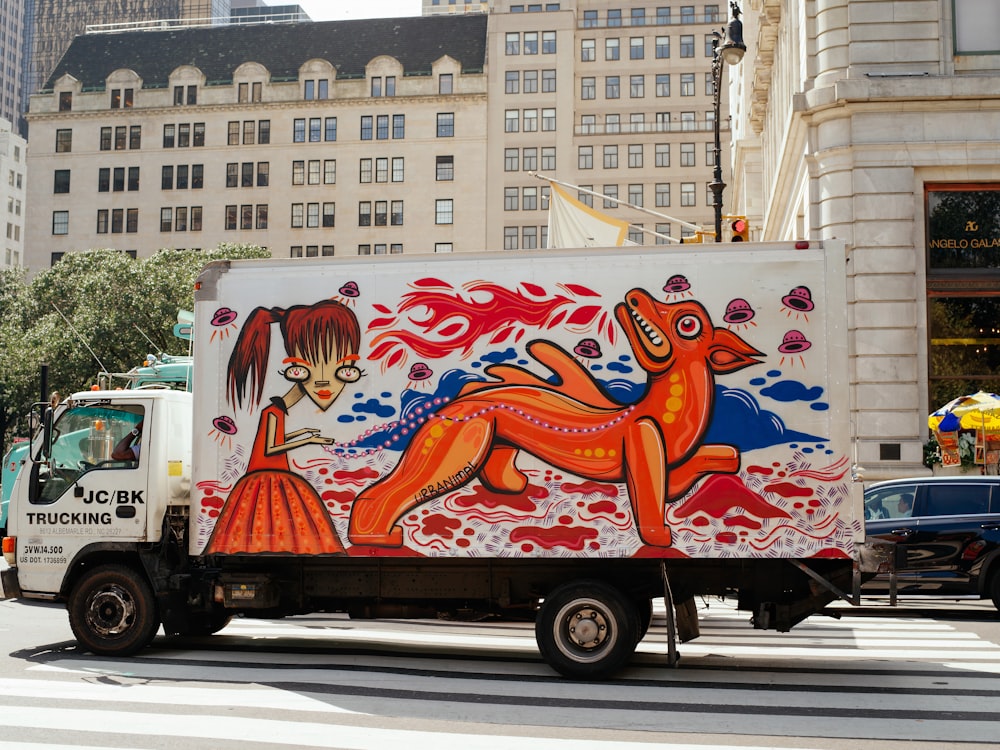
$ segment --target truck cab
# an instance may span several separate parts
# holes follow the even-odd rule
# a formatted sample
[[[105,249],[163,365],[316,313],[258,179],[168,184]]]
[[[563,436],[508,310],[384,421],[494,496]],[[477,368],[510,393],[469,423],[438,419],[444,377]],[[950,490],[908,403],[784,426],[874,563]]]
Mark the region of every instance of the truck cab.
[[[7,547],[13,547],[16,587],[27,596],[57,600],[68,596],[77,578],[98,559],[102,562],[125,557],[132,559],[142,548],[159,542],[169,504],[187,509],[190,486],[191,440],[191,394],[179,391],[160,389],[128,391],[90,391],[76,394],[48,413],[11,490]],[[114,449],[124,442],[138,447],[125,458]]]

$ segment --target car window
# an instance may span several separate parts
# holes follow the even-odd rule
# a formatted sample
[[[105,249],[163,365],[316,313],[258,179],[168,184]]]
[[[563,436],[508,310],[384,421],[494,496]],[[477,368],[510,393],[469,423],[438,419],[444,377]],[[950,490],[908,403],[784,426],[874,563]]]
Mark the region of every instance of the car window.
[[[894,485],[890,487],[876,488],[868,490],[865,494],[865,520],[875,520],[889,518],[906,518],[912,515],[913,502],[916,492],[916,485]]]
[[[990,488],[988,485],[942,483],[927,486],[923,514],[928,516],[981,514],[988,512]]]

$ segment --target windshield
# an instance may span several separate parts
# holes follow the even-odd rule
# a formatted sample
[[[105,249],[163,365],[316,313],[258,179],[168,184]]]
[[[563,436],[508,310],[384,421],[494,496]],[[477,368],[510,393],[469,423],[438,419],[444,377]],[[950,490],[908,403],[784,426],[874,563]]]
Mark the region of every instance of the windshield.
[[[65,411],[53,426],[50,459],[50,470],[40,478],[43,484],[37,499],[42,502],[53,502],[83,474],[96,468],[130,468],[138,465],[138,449],[125,459],[115,457],[116,446],[131,436],[130,444],[138,443],[142,438],[131,434],[143,420],[144,412],[142,406],[132,405],[119,406],[106,404],[78,405]]]

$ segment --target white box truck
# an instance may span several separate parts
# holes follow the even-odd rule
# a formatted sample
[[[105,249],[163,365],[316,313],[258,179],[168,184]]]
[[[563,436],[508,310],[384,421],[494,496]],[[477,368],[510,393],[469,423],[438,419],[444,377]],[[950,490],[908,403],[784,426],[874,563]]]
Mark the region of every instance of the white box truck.
[[[598,679],[625,665],[649,624],[652,599],[666,595],[678,607],[681,641],[698,634],[687,604],[697,595],[735,596],[756,627],[785,630],[856,588],[862,574],[885,559],[865,546],[860,487],[852,482],[852,432],[849,417],[845,248],[837,241],[421,256],[217,262],[205,268],[196,285],[194,394],[159,390],[79,392],[48,413],[12,490],[4,581],[8,595],[66,602],[73,631],[81,646],[100,654],[129,655],[149,644],[161,625],[168,635],[217,632],[234,614],[267,618],[314,611],[345,612],[354,617],[534,617],[538,647],[549,665],[567,676]]]

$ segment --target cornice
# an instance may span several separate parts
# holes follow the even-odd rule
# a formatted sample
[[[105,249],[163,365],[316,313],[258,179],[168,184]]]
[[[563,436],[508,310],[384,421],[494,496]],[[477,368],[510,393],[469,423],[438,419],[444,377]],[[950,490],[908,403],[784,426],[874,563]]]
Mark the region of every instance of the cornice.
[[[781,0],[760,0],[760,7],[758,17],[758,30],[752,87],[750,96],[749,121],[755,134],[760,135],[763,129],[769,99],[773,73],[774,57],[782,14],[781,9]]]

